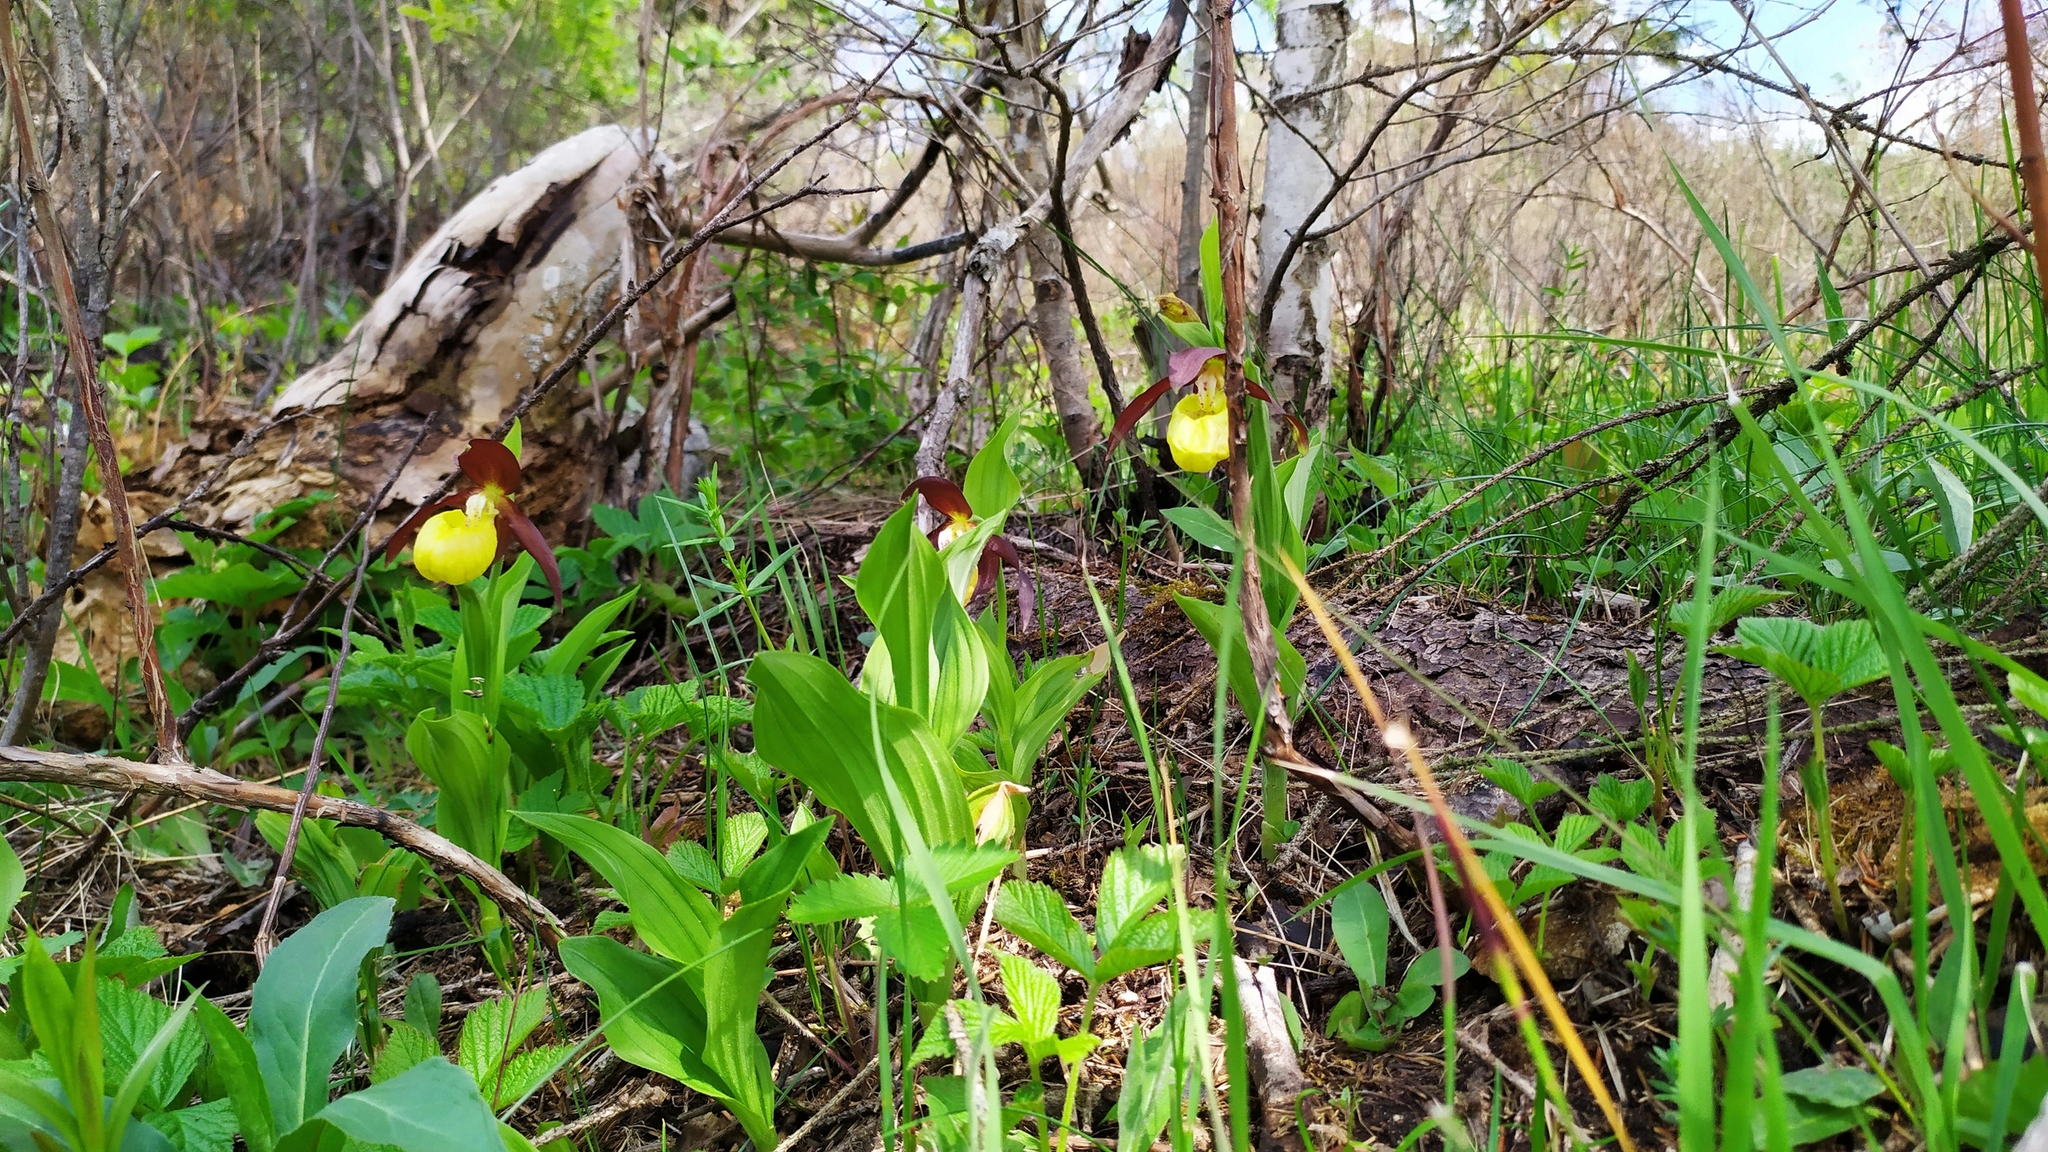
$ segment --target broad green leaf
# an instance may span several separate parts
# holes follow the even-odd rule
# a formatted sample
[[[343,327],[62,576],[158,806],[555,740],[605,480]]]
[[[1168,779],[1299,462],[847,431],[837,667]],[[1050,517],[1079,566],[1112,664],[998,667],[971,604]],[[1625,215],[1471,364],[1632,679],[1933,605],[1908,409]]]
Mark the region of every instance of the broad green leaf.
[[[1049,974],[1024,957],[1005,953],[998,957],[1002,983],[1013,1015],[1022,1028],[1027,1045],[1047,1042],[1057,1038],[1061,995],[1058,982]]]
[[[938,671],[932,647],[935,618],[944,598],[957,600],[935,548],[915,529],[915,502],[907,502],[877,531],[856,578],[856,598],[889,649],[895,703],[929,718]],[[852,732],[840,732],[841,739]]]
[[[403,1006],[404,1018],[412,1027],[430,1037],[437,1036],[442,1022],[442,992],[439,982],[432,973],[422,971],[415,974],[408,984]]]
[[[1384,898],[1376,887],[1365,882],[1344,887],[1331,902],[1333,935],[1344,958],[1363,988],[1369,991],[1383,987],[1386,982],[1387,950],[1389,915]]]
[[[363,896],[327,910],[279,945],[266,963],[253,988],[247,1034],[271,1104],[275,1131],[291,1132],[326,1106],[331,1069],[354,1038],[357,978],[363,958],[385,942],[395,902],[388,898]]]
[[[1097,898],[1096,936],[1098,948],[1105,952],[1116,945],[1125,931],[1152,910],[1171,888],[1174,860],[1165,845],[1144,845],[1119,849],[1111,854],[1104,866]]]
[[[437,785],[436,827],[443,835],[494,866],[502,857],[507,815],[511,808],[510,749],[503,739],[494,739],[483,716],[469,711],[443,715],[431,709],[415,719],[405,737],[406,749],[423,773]]]
[[[1221,263],[1220,236],[1218,224],[1212,221],[1204,231],[1200,240],[1199,253],[1204,308],[1213,334],[1222,332],[1224,327],[1224,311]]]
[[[996,428],[970,463],[962,487],[963,494],[977,519],[988,519],[1008,510],[1021,496],[1021,485],[1008,460],[1008,447],[1021,421],[1021,413],[1013,412]]]
[[[256,1055],[248,1039],[219,1008],[203,997],[195,997],[195,1014],[206,1035],[217,1078],[226,1086],[242,1138],[250,1152],[271,1152],[276,1142],[272,1107]]]
[[[1922,465],[1926,479],[1925,486],[1933,497],[1940,511],[1941,528],[1949,546],[1951,556],[1961,556],[1975,541],[1975,501],[1968,485],[1936,459],[1928,458]]]
[[[933,623],[931,650],[936,663],[930,703],[924,714],[937,748],[950,750],[966,732],[984,705],[991,676],[983,635],[956,598],[949,597],[939,603]]]
[[[341,1098],[320,1113],[318,1118],[364,1144],[393,1146],[406,1152],[448,1152],[455,1149],[491,1150],[499,1147],[498,1122],[469,1076],[437,1055],[421,1062],[397,1077]]]
[[[804,820],[793,830],[745,867],[738,879],[737,890],[743,904],[784,897],[803,879],[813,860],[817,858],[834,824],[832,818]]]
[[[998,769],[1010,780],[1029,786],[1037,760],[1054,732],[1081,699],[1105,674],[1090,669],[1094,661],[1088,655],[1074,655],[1041,662],[1013,692],[1008,716],[1001,716],[993,706],[986,711],[996,736]],[[990,664],[1008,665],[1007,653],[997,643],[990,649]],[[991,699],[997,694],[992,686]]]
[[[671,960],[637,951],[606,937],[588,936],[564,940],[557,951],[566,969],[598,994],[605,1039],[616,1055],[630,1064],[665,1075],[707,1095],[722,1099],[731,1095],[725,1084],[701,1059],[706,1030],[706,1014],[697,975]]]
[[[1238,550],[1238,541],[1230,524],[1208,507],[1196,504],[1187,504],[1164,509],[1160,513],[1200,545],[1233,556]]]
[[[703,1060],[733,1091],[726,1103],[758,1148],[773,1148],[780,1144],[772,1121],[776,1096],[769,1056],[755,1029],[759,1000],[772,973],[767,966],[775,929],[783,917],[786,889],[758,902],[742,905],[722,925],[716,950],[704,960],[704,983],[707,1024]]]
[[[0,837],[0,924],[9,923],[14,908],[25,891],[26,875],[24,868],[10,844]]]
[[[1440,987],[1443,979],[1442,950],[1438,946],[1426,950],[1410,963],[1402,983],[1403,988],[1413,985],[1432,987]],[[1453,979],[1459,978],[1471,970],[1471,962],[1464,952],[1453,949],[1451,953]]]
[[[1881,1094],[1886,1089],[1883,1081],[1865,1069],[1847,1066],[1835,1067],[1817,1066],[1784,1073],[1780,1078],[1781,1089],[1787,1094],[1825,1105],[1844,1107],[1863,1103]]]
[[[877,753],[878,746],[928,844],[964,843],[972,838],[972,828],[959,775],[950,758],[915,712],[875,701],[854,688],[836,668],[815,657],[783,651],[764,651],[756,657],[747,676],[756,689],[755,750],[771,765],[805,783],[822,802],[845,816],[885,870],[894,870],[902,855]]]
[[[2048,682],[2033,673],[2011,670],[2008,674],[2008,685],[2016,702],[2044,717],[2048,717]]]
[[[722,915],[699,890],[683,880],[652,846],[616,826],[578,815],[521,812],[519,817],[566,845],[606,879],[631,911],[637,933],[656,953],[687,964],[699,961],[711,950]]]
[[[1233,630],[1228,681],[1233,697],[1242,711],[1259,697],[1241,621],[1229,613],[1224,605],[1176,594],[1175,599],[1184,613],[1213,651],[1220,651],[1226,629]],[[1277,673],[1282,698],[1291,698],[1300,692],[1306,679],[1306,665],[1298,650],[1276,629],[1275,638],[1278,655]]]

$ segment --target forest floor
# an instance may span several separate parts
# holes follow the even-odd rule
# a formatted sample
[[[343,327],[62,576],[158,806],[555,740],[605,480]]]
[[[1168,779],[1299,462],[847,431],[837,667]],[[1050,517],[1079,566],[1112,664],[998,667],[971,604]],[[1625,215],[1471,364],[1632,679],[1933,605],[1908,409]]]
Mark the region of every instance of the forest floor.
[[[1653,741],[1630,696],[1629,655],[1657,682],[1678,683],[1683,638],[1659,635],[1639,602],[1580,600],[1549,614],[1518,612],[1447,589],[1424,589],[1387,608],[1367,587],[1324,589],[1338,618],[1372,633],[1358,660],[1391,713],[1407,718],[1461,813],[1495,823],[1523,816],[1517,801],[1474,771],[1490,755],[1504,755],[1579,793],[1601,774],[1638,777]],[[1323,1033],[1332,1004],[1356,986],[1313,902],[1345,878],[1413,845],[1409,817],[1294,784],[1288,806],[1301,828],[1269,864],[1259,859],[1257,774],[1245,775],[1243,725],[1232,723],[1224,796],[1246,806],[1231,872],[1241,891],[1238,954],[1270,963],[1301,1018],[1310,1134],[1325,1148],[1353,1139],[1395,1146],[1443,1095],[1440,1013],[1425,1012],[1383,1052],[1359,1052]],[[1080,653],[1105,639],[1087,574],[1111,614],[1122,608],[1122,646],[1155,750],[1177,778],[1188,841],[1209,845],[1214,658],[1174,605],[1173,592],[1218,597],[1215,570],[1152,559],[1123,571],[1098,551],[1086,572],[1069,536],[1041,523],[1026,554],[1038,592],[1044,648]],[[1675,972],[1631,924],[1615,894],[1579,882],[1560,890],[1528,932],[1636,1132],[1672,1137],[1656,1093],[1657,1053],[1674,1035]],[[1105,857],[1153,813],[1153,783],[1108,681],[1075,711],[1041,763],[1027,837],[1029,873],[1086,909]],[[823,1110],[806,1146],[860,1152],[876,1146],[878,1107],[872,1086],[841,1094],[867,1068],[872,1018],[840,1019],[829,998],[814,1001],[806,960],[792,941],[770,958],[779,971],[760,1025],[786,1099],[777,1117],[786,1135]],[[1902,798],[1866,745],[1897,734],[1888,703],[1867,690],[1828,709],[1832,806],[1852,924],[1890,913]],[[742,1138],[718,1106],[605,1054],[533,1096],[517,1125],[528,1132],[551,1120],[598,1128],[607,1149],[658,1148],[666,1124],[672,1148],[716,1147]],[[135,861],[138,905],[174,953],[204,952],[184,972],[227,1009],[245,1004],[264,889],[239,887],[214,864]],[[1724,656],[1708,656],[1699,782],[1728,845],[1752,835],[1762,775],[1768,675]],[[1297,747],[1322,764],[1398,791],[1407,787],[1320,634],[1304,612],[1289,634],[1307,661],[1314,706],[1297,726]],[[1532,1073],[1517,1021],[1492,982],[1477,969],[1457,982],[1459,1108],[1483,1115],[1495,1083],[1526,1094]],[[395,920],[391,942],[401,959],[388,996],[401,997],[411,969],[427,967],[440,979],[452,1028],[471,1005],[500,993],[474,948],[454,947],[469,931],[450,904],[432,902]],[[1143,969],[1104,988],[1094,1027],[1107,1042],[1084,1066],[1078,1116],[1094,1132],[1110,1121],[1131,1028],[1156,1025],[1164,1010],[1159,972]],[[1789,773],[1777,913],[1820,931],[1827,907],[1794,774]],[[1386,874],[1395,972],[1435,935],[1423,873],[1416,867]],[[827,561],[833,578],[850,572],[874,524],[850,508],[787,526]],[[576,879],[541,877],[538,894],[576,932],[609,906],[593,898],[579,867]],[[55,894],[72,917],[97,915],[112,898],[115,870],[94,859]],[[579,1039],[597,1022],[595,999],[569,976],[553,974],[558,1038]],[[683,834],[701,833],[705,798],[686,767],[671,795]],[[1988,638],[2033,666],[2048,652],[2048,635],[2024,626]],[[991,925],[980,938],[980,979],[995,981],[997,951],[1032,951]],[[1213,890],[1210,855],[1193,853],[1189,891],[1199,907]],[[227,847],[249,857],[267,851],[245,820]],[[279,920],[284,935],[316,909],[298,893]],[[1066,1011],[1078,1020],[1083,985],[1067,976]],[[1805,731],[1798,702],[1785,701],[1787,733]],[[1538,804],[1537,818],[1554,822],[1566,796]],[[1046,1062],[1050,1103],[1060,1100],[1057,1062]],[[2048,802],[2029,806],[2036,827],[2048,828]],[[1572,1099],[1591,1115],[1591,1094],[1571,1083]],[[1988,699],[1979,687],[1959,682],[1967,704]],[[1004,1080],[1026,1074],[1012,1047]],[[1993,871],[1970,885],[1988,899]],[[854,960],[847,982],[869,989]],[[837,1038],[822,1059],[815,1036]],[[1788,737],[1787,763],[1806,754]],[[44,858],[70,855],[53,839]]]

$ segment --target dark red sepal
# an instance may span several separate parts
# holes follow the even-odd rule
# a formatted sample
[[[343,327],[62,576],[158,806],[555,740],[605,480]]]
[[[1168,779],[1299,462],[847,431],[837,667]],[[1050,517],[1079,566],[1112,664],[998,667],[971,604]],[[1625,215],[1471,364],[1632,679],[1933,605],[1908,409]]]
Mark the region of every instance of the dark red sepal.
[[[515,503],[508,499],[497,502],[498,526],[500,536],[501,554],[505,551],[504,543],[507,532],[537,562],[546,577],[558,606],[562,603],[563,593],[558,564],[550,546],[537,527]]]
[[[1275,404],[1273,398],[1261,384],[1247,378],[1246,383],[1246,390],[1247,394],[1271,406]]]
[[[1297,417],[1290,413],[1282,413],[1281,416],[1293,433],[1296,454],[1305,451],[1309,444],[1309,431],[1304,423]]]
[[[1159,401],[1173,385],[1171,377],[1158,381],[1133,398],[1119,416],[1105,445],[1106,449],[1113,449]]]
[[[1035,610],[1035,584],[1023,563],[1021,555],[1014,543],[1005,536],[998,535],[990,539],[981,556],[978,571],[978,581],[980,587],[993,587],[1001,566],[1006,564],[1017,572],[1018,617],[1028,625],[1032,620]]]
[[[940,514],[956,520],[971,520],[973,516],[972,509],[960,488],[950,480],[942,477],[926,476],[912,481],[906,488],[903,495],[906,500],[914,492],[922,496],[930,507]]]
[[[494,486],[502,493],[514,493],[521,487],[522,475],[516,456],[499,441],[474,438],[457,460],[458,467],[466,477],[478,486]]]
[[[402,549],[411,543],[428,518],[442,511],[462,508],[475,489],[465,489],[439,501],[422,506],[403,521],[387,541],[385,548],[385,560],[393,563]]]
[[[1181,350],[1170,355],[1168,379],[1176,386],[1186,386],[1194,381],[1208,362],[1225,354],[1223,349],[1212,347],[1198,347]]]

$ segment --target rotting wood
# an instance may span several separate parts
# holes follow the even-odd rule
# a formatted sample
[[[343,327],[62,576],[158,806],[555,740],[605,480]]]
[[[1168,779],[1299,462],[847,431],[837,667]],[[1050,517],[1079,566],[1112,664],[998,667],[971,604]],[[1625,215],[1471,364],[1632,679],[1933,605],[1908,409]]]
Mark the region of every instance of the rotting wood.
[[[1281,1152],[1302,1152],[1305,1148],[1297,1118],[1298,1103],[1305,1081],[1296,1057],[1280,994],[1272,969],[1264,965],[1255,969],[1243,957],[1233,956],[1246,1035],[1246,1052],[1264,1128],[1260,1147]]]

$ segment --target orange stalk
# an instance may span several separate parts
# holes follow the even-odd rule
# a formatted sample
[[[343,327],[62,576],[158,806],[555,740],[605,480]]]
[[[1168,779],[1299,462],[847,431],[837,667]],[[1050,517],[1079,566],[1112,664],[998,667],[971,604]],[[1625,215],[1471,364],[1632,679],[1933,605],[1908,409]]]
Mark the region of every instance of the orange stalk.
[[[1468,890],[1477,894],[1505,942],[1514,965],[1534,989],[1548,1019],[1605,1116],[1623,1152],[1637,1151],[1605,1082],[1524,933],[1496,889],[1486,876],[1477,856],[1448,807],[1447,801],[1406,724],[1391,722],[1364,677],[1331,613],[1290,557],[1279,556],[1278,565],[1295,584],[1388,747],[1403,754],[1440,825],[1446,842],[1465,877]]]
[[[2019,142],[2019,165],[2034,241],[2030,246],[2035,258],[2038,290],[2048,291],[2048,259],[2040,242],[2044,221],[2048,221],[2048,154],[2044,154],[2038,101],[2033,76],[2033,64],[2020,0],[2000,0],[2005,47],[2015,103],[2014,122]]]

